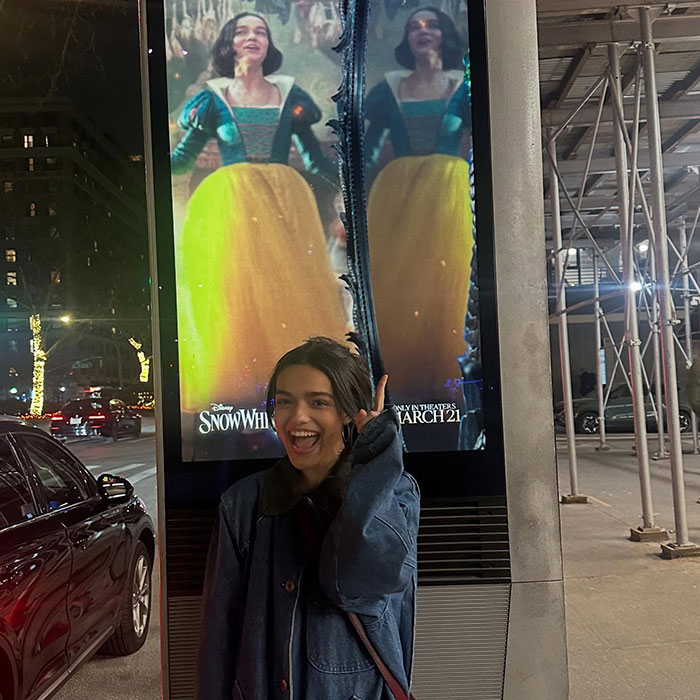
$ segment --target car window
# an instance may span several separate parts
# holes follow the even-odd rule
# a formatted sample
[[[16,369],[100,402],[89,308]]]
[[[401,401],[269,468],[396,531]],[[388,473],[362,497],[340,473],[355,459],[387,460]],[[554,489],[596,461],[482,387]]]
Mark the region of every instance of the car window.
[[[628,386],[624,384],[612,390],[610,394],[610,398],[627,398],[631,397],[631,395]]]
[[[97,400],[91,400],[82,399],[78,400],[75,400],[68,403],[61,409],[64,414],[78,412],[88,410],[99,410],[104,408],[104,402]]]
[[[29,486],[12,450],[6,439],[0,438],[0,528],[6,527],[27,521],[36,515],[35,507]]]
[[[34,467],[46,493],[47,507],[49,511],[80,502],[89,497],[88,487],[83,473],[63,450],[49,439],[31,435],[16,435],[16,438]]]

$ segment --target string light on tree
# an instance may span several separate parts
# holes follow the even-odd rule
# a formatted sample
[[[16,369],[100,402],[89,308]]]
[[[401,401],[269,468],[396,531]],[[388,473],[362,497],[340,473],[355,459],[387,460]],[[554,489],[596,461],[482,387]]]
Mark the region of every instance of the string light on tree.
[[[139,377],[139,381],[142,383],[147,383],[149,378],[150,362],[150,358],[146,358],[145,353],[141,350],[142,344],[137,341],[132,337],[127,340],[137,351],[137,357],[141,367],[141,371]]]
[[[43,348],[43,341],[41,320],[39,314],[32,314],[29,319],[30,328],[32,335],[31,349],[33,357],[32,392],[32,398],[30,408],[30,415],[37,416],[42,414],[44,402],[44,390],[45,368],[47,356]]]

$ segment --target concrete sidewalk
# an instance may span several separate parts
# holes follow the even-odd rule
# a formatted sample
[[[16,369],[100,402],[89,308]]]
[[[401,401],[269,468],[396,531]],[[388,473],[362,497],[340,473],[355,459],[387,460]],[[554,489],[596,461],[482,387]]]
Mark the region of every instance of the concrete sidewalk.
[[[659,544],[634,543],[628,540],[629,530],[642,524],[636,458],[631,451],[632,439],[612,440],[610,452],[595,452],[596,441],[582,440],[578,449],[580,491],[589,496],[590,504],[561,506],[570,683],[570,700],[700,700],[700,558],[668,561],[659,558]],[[669,460],[661,460],[650,465],[656,525],[672,530],[674,525],[671,493]],[[700,543],[700,504],[695,504],[700,492],[700,455],[685,454],[688,520],[691,541]],[[568,493],[568,461],[564,442],[557,440],[561,492]]]

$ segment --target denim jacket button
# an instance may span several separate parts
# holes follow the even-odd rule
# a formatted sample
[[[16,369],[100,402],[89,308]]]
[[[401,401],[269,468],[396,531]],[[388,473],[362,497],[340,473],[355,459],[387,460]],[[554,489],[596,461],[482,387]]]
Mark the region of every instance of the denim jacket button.
[[[283,678],[280,683],[280,688],[282,692],[286,692],[288,688],[288,684],[286,680],[286,679]]]
[[[288,593],[291,593],[295,591],[296,585],[294,580],[290,579],[283,584],[285,589]]]

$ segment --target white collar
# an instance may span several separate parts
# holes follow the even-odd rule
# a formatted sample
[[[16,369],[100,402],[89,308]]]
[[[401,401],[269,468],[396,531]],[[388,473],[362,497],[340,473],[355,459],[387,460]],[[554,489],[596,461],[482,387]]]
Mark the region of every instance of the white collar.
[[[269,75],[264,78],[274,85],[279,89],[281,95],[280,112],[283,108],[294,84],[294,77],[283,75]],[[226,90],[233,82],[232,78],[221,77],[209,80],[206,83],[207,88],[219,97],[227,106],[232,114],[232,109],[226,96]],[[261,107],[268,106],[273,105],[261,105]]]
[[[391,71],[385,74],[385,79],[397,103],[400,104],[399,91],[400,81],[411,75],[412,71],[404,69]],[[455,86],[450,94],[450,98],[454,94],[461,85],[464,77],[462,70],[457,69],[445,71],[449,79],[454,82]]]

